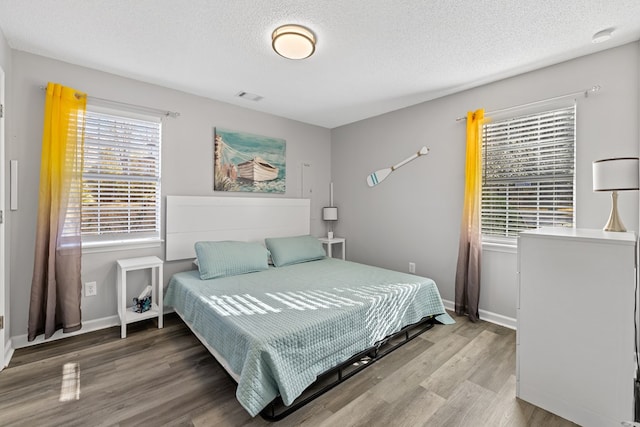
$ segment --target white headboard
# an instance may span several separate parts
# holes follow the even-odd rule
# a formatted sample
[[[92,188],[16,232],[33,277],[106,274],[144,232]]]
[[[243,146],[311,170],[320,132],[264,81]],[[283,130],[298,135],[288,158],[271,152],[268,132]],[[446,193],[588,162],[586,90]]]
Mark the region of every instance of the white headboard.
[[[310,234],[310,199],[303,199],[189,196],[167,196],[166,225],[166,261],[195,258],[194,244],[198,241],[215,241],[230,240],[263,242],[265,237],[281,237]]]

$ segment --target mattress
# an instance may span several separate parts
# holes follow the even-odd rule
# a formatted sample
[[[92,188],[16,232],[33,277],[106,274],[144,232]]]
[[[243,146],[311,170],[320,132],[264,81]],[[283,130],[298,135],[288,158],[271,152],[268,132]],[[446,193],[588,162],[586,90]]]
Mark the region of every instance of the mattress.
[[[216,357],[223,359],[223,365],[238,382],[236,398],[253,417],[280,394],[285,405],[290,405],[320,374],[404,327],[432,315],[443,324],[453,323],[453,319],[446,313],[436,286],[431,279],[337,259],[326,259],[270,269],[259,272],[201,281],[197,270],[175,274],[170,281],[164,302],[174,308],[207,346],[214,349]]]

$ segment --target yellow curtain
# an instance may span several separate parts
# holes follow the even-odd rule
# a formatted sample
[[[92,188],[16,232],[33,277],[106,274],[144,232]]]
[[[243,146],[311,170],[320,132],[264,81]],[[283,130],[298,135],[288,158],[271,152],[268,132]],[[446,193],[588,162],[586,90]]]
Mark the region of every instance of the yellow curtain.
[[[480,109],[475,112],[467,112],[467,139],[465,177],[465,188],[463,212],[462,218],[455,286],[455,312],[460,315],[467,315],[471,321],[479,320],[478,309],[480,290],[481,262],[481,234],[480,225],[482,178],[482,171],[481,132],[484,121],[484,110]]]
[[[49,82],[46,93],[40,174],[39,203],[37,216],[34,270],[32,280],[28,327],[28,341],[43,333],[47,339],[59,328],[68,333],[81,328],[80,304],[81,300],[81,245],[80,224],[82,177],[82,158],[84,130],[84,119],[86,108],[86,95],[71,88]]]

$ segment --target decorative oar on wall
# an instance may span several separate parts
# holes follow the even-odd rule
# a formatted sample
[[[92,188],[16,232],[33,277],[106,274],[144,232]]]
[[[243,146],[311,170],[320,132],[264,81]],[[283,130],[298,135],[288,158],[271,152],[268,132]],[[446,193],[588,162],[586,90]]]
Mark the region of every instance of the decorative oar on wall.
[[[415,159],[421,156],[428,154],[429,150],[427,147],[423,147],[421,150],[406,159],[391,167],[378,170],[379,171],[374,172],[367,177],[367,183],[369,187],[373,187],[380,183],[385,179],[395,170]]]

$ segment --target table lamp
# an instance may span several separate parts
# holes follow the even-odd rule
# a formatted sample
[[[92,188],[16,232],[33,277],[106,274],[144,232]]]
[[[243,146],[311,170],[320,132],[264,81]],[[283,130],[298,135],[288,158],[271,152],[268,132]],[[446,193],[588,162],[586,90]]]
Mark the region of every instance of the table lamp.
[[[617,205],[618,191],[635,190],[639,190],[639,159],[636,157],[621,157],[598,160],[593,162],[593,191],[612,191],[612,208],[608,222],[603,229],[606,231],[625,232],[626,230],[619,216]]]
[[[337,207],[333,206],[333,183],[330,184],[330,207],[323,207],[323,220],[328,222],[328,239],[333,239],[332,221],[338,221],[338,211]]]
[[[323,219],[324,221],[328,221],[329,226],[328,237],[329,239],[333,239],[332,222],[338,220],[338,212],[337,207],[324,207],[323,210]]]

